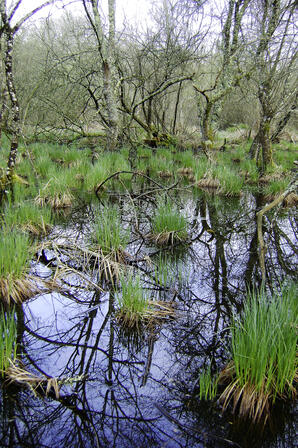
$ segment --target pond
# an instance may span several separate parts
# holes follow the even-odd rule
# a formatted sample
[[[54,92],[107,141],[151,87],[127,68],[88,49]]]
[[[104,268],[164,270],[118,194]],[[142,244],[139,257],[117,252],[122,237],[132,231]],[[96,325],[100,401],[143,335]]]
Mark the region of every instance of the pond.
[[[187,244],[164,249],[143,238],[150,230],[150,217],[156,202],[156,195],[146,192],[135,195],[122,193],[113,197],[121,213],[123,229],[130,229],[130,241],[126,248],[129,267],[140,270],[143,284],[152,299],[172,303],[174,314],[153,321],[135,331],[128,331],[117,318],[118,301],[110,282],[98,278],[94,265],[78,254],[79,249],[87,246],[95,219],[103,208],[99,203],[84,204],[74,209],[68,217],[58,222],[32,266],[32,271],[43,277],[51,277],[59,265],[68,266],[57,279],[60,287],[52,293],[46,292],[24,303],[18,310],[18,339],[23,366],[34,375],[59,378],[60,393],[56,396],[53,386],[47,393],[41,386],[21,387],[12,384],[1,389],[0,447],[103,447],[136,448],[146,447],[185,448],[239,446],[244,447],[295,447],[294,408],[282,403],[264,429],[240,421],[228,411],[222,414],[220,406],[215,402],[200,401],[198,391],[199,375],[209,366],[215,371],[220,370],[229,360],[230,327],[232,314],[241,312],[248,288],[261,283],[257,248],[258,244],[255,213],[262,205],[262,196],[247,193],[238,198],[225,198],[203,193],[172,190],[172,198],[189,222]],[[264,228],[267,246],[266,259],[268,287],[274,289],[285,279],[295,279],[297,264],[295,245],[297,230],[294,210],[287,210],[265,219]],[[154,271],[160,260],[167,266],[167,276],[162,283]]]

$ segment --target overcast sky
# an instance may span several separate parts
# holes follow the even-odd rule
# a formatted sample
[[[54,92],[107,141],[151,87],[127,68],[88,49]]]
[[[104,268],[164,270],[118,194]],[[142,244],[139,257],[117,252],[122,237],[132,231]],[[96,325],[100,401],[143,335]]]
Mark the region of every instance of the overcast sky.
[[[116,20],[118,28],[121,28],[125,17],[129,23],[134,24],[144,25],[148,22],[150,7],[151,9],[151,0],[116,0]],[[23,0],[16,15],[16,19],[20,18],[26,13],[45,2],[41,0]],[[36,19],[47,16],[50,10],[52,14],[53,14],[58,16],[61,9],[61,3],[58,2],[55,7],[51,6],[45,8],[42,13],[36,16]],[[82,10],[82,5],[80,0],[74,0],[71,5],[67,6],[67,9],[77,13],[77,12]],[[102,4],[105,10],[107,10],[108,0],[101,0],[98,4]],[[16,0],[12,1],[8,1],[7,4],[16,4]],[[154,3],[158,3],[162,0],[153,0]]]

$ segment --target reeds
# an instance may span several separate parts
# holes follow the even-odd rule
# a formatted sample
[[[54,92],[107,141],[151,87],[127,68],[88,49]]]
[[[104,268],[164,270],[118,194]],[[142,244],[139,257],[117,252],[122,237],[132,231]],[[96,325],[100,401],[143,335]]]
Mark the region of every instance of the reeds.
[[[17,351],[17,344],[16,340],[17,336],[17,330],[14,310],[9,311],[5,312],[2,309],[0,320],[0,375],[3,377],[10,365],[10,360],[15,360]]]
[[[297,394],[294,383],[297,378],[297,355],[296,351],[298,315],[297,288],[293,285],[282,289],[281,294],[276,294],[270,299],[263,290],[259,293],[251,292],[245,305],[242,319],[234,319],[232,330],[232,361],[221,374],[219,380],[220,382],[229,383],[222,394],[220,400],[225,408],[233,401],[233,411],[238,411],[241,417],[248,417],[257,422],[262,418],[266,419],[270,411],[271,406],[277,398],[285,399],[294,398]]]

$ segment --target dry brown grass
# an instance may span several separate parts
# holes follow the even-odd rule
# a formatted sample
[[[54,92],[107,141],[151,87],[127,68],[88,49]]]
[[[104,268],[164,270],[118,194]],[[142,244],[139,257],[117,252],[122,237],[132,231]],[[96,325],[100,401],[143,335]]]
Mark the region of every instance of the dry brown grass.
[[[43,391],[46,396],[48,396],[50,392],[54,391],[56,399],[59,399],[60,393],[58,382],[57,378],[51,377],[40,376],[35,375],[23,368],[10,361],[10,367],[6,371],[6,378],[9,383],[16,383],[20,385],[25,386],[30,388],[34,394]]]
[[[208,178],[202,178],[197,182],[197,186],[201,187],[199,188],[216,189],[220,187],[220,183],[218,179]]]
[[[169,178],[173,176],[173,175],[170,171],[166,170],[162,171],[158,171],[158,173],[159,177],[164,178]]]
[[[261,421],[263,418],[264,424],[270,414],[270,410],[272,399],[271,395],[265,389],[265,382],[263,389],[259,390],[252,384],[248,383],[243,386],[239,384],[240,380],[236,378],[235,372],[234,363],[230,362],[223,371],[219,374],[218,384],[225,384],[226,386],[219,398],[219,402],[222,403],[223,411],[227,409],[230,404],[232,404],[232,412],[235,413],[237,409],[237,414],[242,418],[250,418],[254,423]]]
[[[283,204],[286,207],[293,207],[298,205],[298,194],[295,193],[291,193],[284,199]]]
[[[1,300],[5,303],[9,305],[13,302],[13,303],[20,304],[36,295],[41,293],[41,289],[36,282],[38,279],[28,274],[24,274],[21,278],[16,278],[12,275],[0,278],[0,294]]]
[[[193,175],[194,172],[192,168],[181,168],[177,170],[177,173],[181,175],[186,176]]]
[[[132,313],[125,309],[121,309],[117,311],[116,317],[117,321],[126,328],[133,330],[133,329],[138,330],[143,326],[146,328],[150,328],[160,321],[169,319],[174,318],[176,313],[172,302],[156,301],[152,300],[148,300],[147,304],[147,308],[141,313]]]
[[[39,194],[35,199],[35,203],[40,206],[44,206],[47,204],[51,206],[54,210],[57,210],[71,207],[73,203],[74,199],[74,197],[70,192],[66,192],[62,193],[61,192],[51,195],[41,195]]]
[[[183,233],[181,237],[181,231],[170,231],[166,232],[166,231],[158,234],[150,233],[146,235],[146,239],[151,242],[152,242],[158,246],[172,246],[175,244],[184,243],[187,238],[187,233],[185,236]]]

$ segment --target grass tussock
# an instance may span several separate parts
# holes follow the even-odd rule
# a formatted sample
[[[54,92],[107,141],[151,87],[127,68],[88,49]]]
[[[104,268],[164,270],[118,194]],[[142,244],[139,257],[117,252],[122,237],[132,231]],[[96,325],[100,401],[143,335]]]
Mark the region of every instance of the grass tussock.
[[[93,243],[99,246],[103,254],[106,255],[113,253],[115,254],[119,253],[119,257],[116,257],[115,261],[121,261],[116,259],[121,257],[121,253],[125,248],[129,240],[130,234],[128,230],[123,229],[120,218],[117,208],[112,206],[113,207],[105,207],[102,212],[97,218],[94,225],[93,239]]]
[[[256,422],[262,419],[267,420],[271,407],[277,399],[293,399],[298,395],[294,384],[297,379],[297,331],[298,317],[297,289],[294,285],[283,289],[281,295],[276,294],[270,299],[263,291],[259,294],[251,293],[244,308],[242,319],[235,319],[232,328],[232,362],[220,373],[219,382],[227,385],[220,397],[224,410],[231,402],[233,405],[233,412],[238,412],[241,417],[248,417]]]
[[[122,266],[127,263],[130,256],[125,250],[129,240],[130,232],[122,227],[120,216],[117,208],[112,206],[113,207],[105,207],[100,215],[95,220],[92,238],[92,246],[93,250],[96,250],[100,276],[100,278],[113,283],[119,280]]]
[[[185,217],[181,214],[174,204],[167,202],[167,203],[159,205],[153,217],[151,224],[151,233],[147,235],[148,240],[152,241],[156,244],[162,246],[167,246],[186,241],[188,236],[187,229],[187,221]]]
[[[50,208],[46,207],[40,208],[35,204],[31,202],[25,202],[14,206],[10,206],[5,209],[4,219],[6,226],[11,228],[16,227],[24,231],[27,231],[35,235],[44,235],[48,233],[52,227],[52,216]]]
[[[29,268],[29,263],[31,258],[32,252],[31,242],[27,236],[14,230],[10,232],[7,230],[0,235],[0,297],[2,301],[8,304],[12,302],[17,303],[21,303],[36,294],[40,292],[40,290],[33,278],[28,272]]]
[[[7,371],[10,365],[10,360],[16,359],[17,348],[17,344],[16,340],[17,336],[17,330],[14,310],[6,312],[2,311],[0,319],[0,375],[3,377]]]
[[[145,292],[141,284],[140,277],[135,275],[134,279],[131,275],[126,278],[122,277],[120,282],[121,288],[121,293],[117,291],[116,295],[119,305],[119,310],[117,316],[118,320],[128,327],[133,328],[139,328],[140,324],[146,317],[149,305],[148,304],[148,296]]]
[[[117,291],[116,295],[119,305],[119,309],[117,315],[117,320],[126,327],[130,329],[135,329],[139,330],[144,323],[147,327],[155,323],[154,322],[171,317],[174,317],[175,313],[172,303],[150,300],[147,291],[142,287],[140,277],[138,276],[133,277],[130,275],[125,278],[123,276],[120,283],[121,287],[121,293]]]

